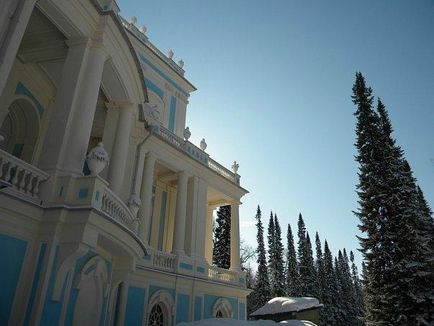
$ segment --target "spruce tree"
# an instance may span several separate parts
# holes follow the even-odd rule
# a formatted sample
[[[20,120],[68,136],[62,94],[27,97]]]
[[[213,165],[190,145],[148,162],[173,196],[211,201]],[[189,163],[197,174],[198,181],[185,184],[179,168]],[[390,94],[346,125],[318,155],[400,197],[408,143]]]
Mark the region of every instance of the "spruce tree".
[[[323,258],[322,247],[318,232],[317,231],[315,236],[316,250],[316,259],[315,264],[318,282],[319,286],[318,293],[319,293],[318,298],[322,303],[323,301],[323,294],[325,290],[326,284],[325,285],[324,265]]]
[[[428,324],[434,322],[434,295],[432,286],[434,270],[432,263],[433,253],[430,243],[432,236],[429,232],[432,219],[427,219],[422,211],[415,182],[410,170],[406,165],[402,150],[395,144],[395,140],[391,137],[392,127],[384,106],[379,100],[376,113],[372,107],[372,90],[366,86],[362,75],[357,72],[353,92],[353,101],[357,106],[356,114],[357,120],[356,134],[358,154],[356,158],[359,164],[359,180],[358,191],[360,208],[356,213],[360,220],[359,228],[364,233],[364,237],[360,239],[361,247],[366,263],[365,320],[367,325],[411,325]]]
[[[297,266],[297,260],[293,237],[291,227],[288,222],[287,235],[287,248],[286,271],[286,280],[287,292],[288,296],[299,296],[299,278]]]
[[[363,291],[356,264],[354,260],[354,255],[352,251],[350,251],[351,272],[352,280],[352,295],[354,299],[355,305],[355,310],[356,316],[355,325],[362,325],[362,322],[364,314],[364,310]]]
[[[381,215],[390,223],[386,229],[388,243],[392,251],[390,255],[390,265],[387,269],[385,276],[390,280],[386,290],[389,297],[388,311],[390,312],[391,321],[397,324],[415,324],[434,323],[434,273],[433,222],[432,218],[427,216],[420,198],[417,186],[410,167],[404,156],[403,152],[392,137],[392,128],[388,113],[382,102],[378,100],[377,110],[380,117],[379,129],[383,155],[382,161],[385,171],[384,178],[387,185],[386,190],[387,195]],[[400,307],[400,312],[396,313],[396,307]]]
[[[283,296],[286,294],[285,287],[285,277],[284,264],[285,266],[284,257],[284,248],[282,242],[281,230],[279,222],[276,214],[274,214],[274,273],[273,280],[274,278],[274,283],[272,287],[272,292],[275,297]]]
[[[260,207],[258,204],[257,211],[255,218],[256,219],[257,235],[257,241],[258,245],[257,250],[257,262],[258,266],[255,279],[254,291],[249,295],[251,311],[257,310],[270,300],[271,296],[270,289],[270,284],[267,266],[266,252],[264,240],[264,230],[263,225],[261,220],[262,216]]]
[[[321,325],[326,325],[328,326],[337,325],[337,318],[338,310],[337,306],[338,292],[334,269],[333,264],[333,257],[328,245],[327,240],[325,240],[324,247],[324,264],[325,286],[323,294],[323,302],[324,306],[321,313]]]
[[[222,206],[217,210],[216,226],[214,232],[213,262],[213,264],[221,268],[229,269],[230,265],[230,230],[231,206]]]
[[[356,132],[356,146],[358,150],[356,160],[359,164],[359,182],[357,189],[360,207],[355,213],[360,220],[359,229],[363,232],[363,237],[359,237],[361,251],[365,258],[367,275],[366,286],[366,311],[365,320],[367,325],[387,324],[389,317],[382,308],[386,301],[385,281],[383,277],[385,269],[385,265],[388,260],[388,255],[384,249],[384,235],[385,221],[381,219],[380,212],[383,208],[382,198],[383,196],[382,189],[384,185],[382,181],[381,150],[379,143],[380,134],[378,129],[379,121],[378,115],[372,109],[373,102],[372,89],[366,86],[364,78],[361,73],[357,73],[352,96],[353,102],[357,107],[355,114],[357,119]]]
[[[310,240],[309,234],[306,230],[305,226],[304,221],[301,214],[299,214],[298,227],[298,259],[299,257],[298,265],[299,269],[300,295],[303,296],[307,296],[318,297],[318,284],[314,264],[311,241]]]

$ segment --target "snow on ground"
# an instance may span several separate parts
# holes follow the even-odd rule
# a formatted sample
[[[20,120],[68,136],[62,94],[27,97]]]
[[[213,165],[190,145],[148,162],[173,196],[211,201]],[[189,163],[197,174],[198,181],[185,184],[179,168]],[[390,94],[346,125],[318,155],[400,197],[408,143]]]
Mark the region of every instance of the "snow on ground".
[[[271,326],[279,324],[283,324],[286,326],[315,326],[317,325],[309,321],[292,320],[284,321],[277,323],[273,321],[269,320],[244,321],[231,319],[218,318],[220,319],[206,319],[194,322],[177,324],[177,326]]]
[[[252,313],[251,316],[259,316],[276,314],[290,312],[296,312],[304,310],[313,308],[322,307],[323,305],[319,303],[318,299],[311,297],[276,297],[267,302],[264,306]]]

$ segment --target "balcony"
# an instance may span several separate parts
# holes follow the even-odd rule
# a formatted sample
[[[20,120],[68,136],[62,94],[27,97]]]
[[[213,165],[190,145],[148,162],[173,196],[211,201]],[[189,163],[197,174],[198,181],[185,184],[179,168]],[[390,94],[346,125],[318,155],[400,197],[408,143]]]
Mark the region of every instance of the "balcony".
[[[25,162],[1,149],[0,152],[0,180],[2,188],[8,188],[3,191],[17,197],[23,198],[28,201],[39,204],[41,201],[39,189],[42,182],[48,180],[49,175],[30,164]]]
[[[153,128],[153,131],[156,136],[177,149],[182,152],[186,154],[203,165],[220,175],[226,179],[240,186],[240,175],[231,171],[211,158],[208,154],[187,140],[181,138],[162,126],[158,126],[157,128]]]
[[[149,270],[162,271],[192,276],[209,281],[221,283],[241,287],[245,287],[245,273],[240,271],[240,273],[209,265],[207,262],[201,261],[197,261],[187,256],[178,256],[174,254],[163,252],[150,248],[147,249],[148,255],[144,257],[143,261],[138,265],[138,269],[144,270],[145,269]]]

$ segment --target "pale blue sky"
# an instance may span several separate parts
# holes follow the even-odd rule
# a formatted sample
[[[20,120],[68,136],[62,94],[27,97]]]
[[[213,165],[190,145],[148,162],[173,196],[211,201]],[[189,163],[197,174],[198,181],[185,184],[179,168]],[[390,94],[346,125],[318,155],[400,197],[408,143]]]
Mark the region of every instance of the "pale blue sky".
[[[271,210],[277,213],[285,234],[288,221],[295,230],[298,213],[302,212],[311,237],[317,229],[322,239],[327,238],[333,252],[344,247],[351,251],[359,247],[355,237],[358,221],[351,211],[357,208],[355,189],[357,182],[357,166],[354,160],[355,123],[351,92],[355,72],[359,69],[389,110],[398,143],[403,149],[430,204],[434,205],[434,167],[430,161],[434,153],[434,1],[358,0],[323,1],[289,0],[251,1],[232,0],[212,1],[197,0],[169,1],[118,0],[123,17],[137,16],[139,25],[147,25],[149,39],[164,52],[173,49],[176,61],[182,58],[185,62],[186,77],[199,89],[190,96],[187,121],[192,133],[192,141],[197,144],[203,136],[208,144],[207,153],[229,168],[234,160],[239,161],[242,186],[251,192],[245,196],[240,213],[242,226],[240,235],[254,246],[256,232],[254,221],[256,206],[260,203],[266,225]]]

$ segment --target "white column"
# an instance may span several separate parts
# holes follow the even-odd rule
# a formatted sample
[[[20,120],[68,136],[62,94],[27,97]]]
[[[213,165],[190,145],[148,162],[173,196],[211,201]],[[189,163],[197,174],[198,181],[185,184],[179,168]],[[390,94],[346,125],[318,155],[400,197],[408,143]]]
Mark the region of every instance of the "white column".
[[[172,252],[178,255],[185,255],[184,246],[185,240],[186,218],[187,190],[188,176],[185,171],[181,171],[178,176],[178,182],[176,204],[174,234],[173,247]]]
[[[119,302],[116,302],[116,305],[114,310],[118,309],[117,312],[117,317],[115,321],[114,320],[114,325],[119,326],[124,325],[125,316],[127,299],[129,287],[128,282],[129,281],[124,281],[119,284],[118,292],[119,291],[120,291],[118,295]]]
[[[52,172],[59,171],[64,173],[81,175],[82,171],[94,116],[106,55],[100,43],[89,39],[82,39],[68,42],[69,48],[62,72],[62,77],[55,101],[52,108],[46,133],[42,147],[42,153],[39,164],[42,169]]]
[[[92,41],[89,50],[86,62],[86,66],[81,84],[80,91],[77,97],[76,102],[77,113],[73,117],[70,128],[72,136],[67,139],[64,155],[61,163],[67,172],[75,174],[81,175],[85,159],[94,118],[95,111],[100,88],[105,60],[107,55],[102,45],[99,41]]]
[[[196,231],[196,236],[195,253],[198,260],[205,260],[206,254],[206,243],[208,235],[207,234],[207,226],[208,214],[207,207],[208,209],[207,200],[207,184],[204,180],[200,179],[198,184],[197,205]]]
[[[240,243],[239,220],[239,204],[231,204],[231,226],[230,230],[231,235],[230,244],[231,248],[230,253],[230,270],[239,272],[241,271],[240,258]]]
[[[132,122],[132,103],[124,103],[120,104],[113,104],[119,107],[119,115],[116,130],[116,134],[111,154],[108,178],[110,188],[116,193],[120,195],[122,188],[129,145],[129,139]]]
[[[1,95],[6,84],[12,67],[14,62],[25,31],[32,13],[36,0],[7,0],[1,2],[0,19],[0,93]]]
[[[205,222],[206,227],[204,237],[205,235],[205,257],[207,261],[210,265],[212,265],[213,259],[213,251],[212,234],[213,214],[214,209],[213,208],[208,206],[207,209],[206,220],[206,224]]]
[[[188,182],[187,200],[186,213],[186,225],[185,248],[186,254],[190,256],[191,258],[195,258],[196,252],[196,247],[197,231],[196,233],[198,218],[198,199],[199,177],[195,176],[190,178]]]
[[[139,232],[139,236],[145,243],[149,244],[150,231],[152,214],[152,190],[156,157],[152,152],[148,152],[146,155],[143,173],[140,196],[141,202],[141,206],[138,214],[140,221]]]

